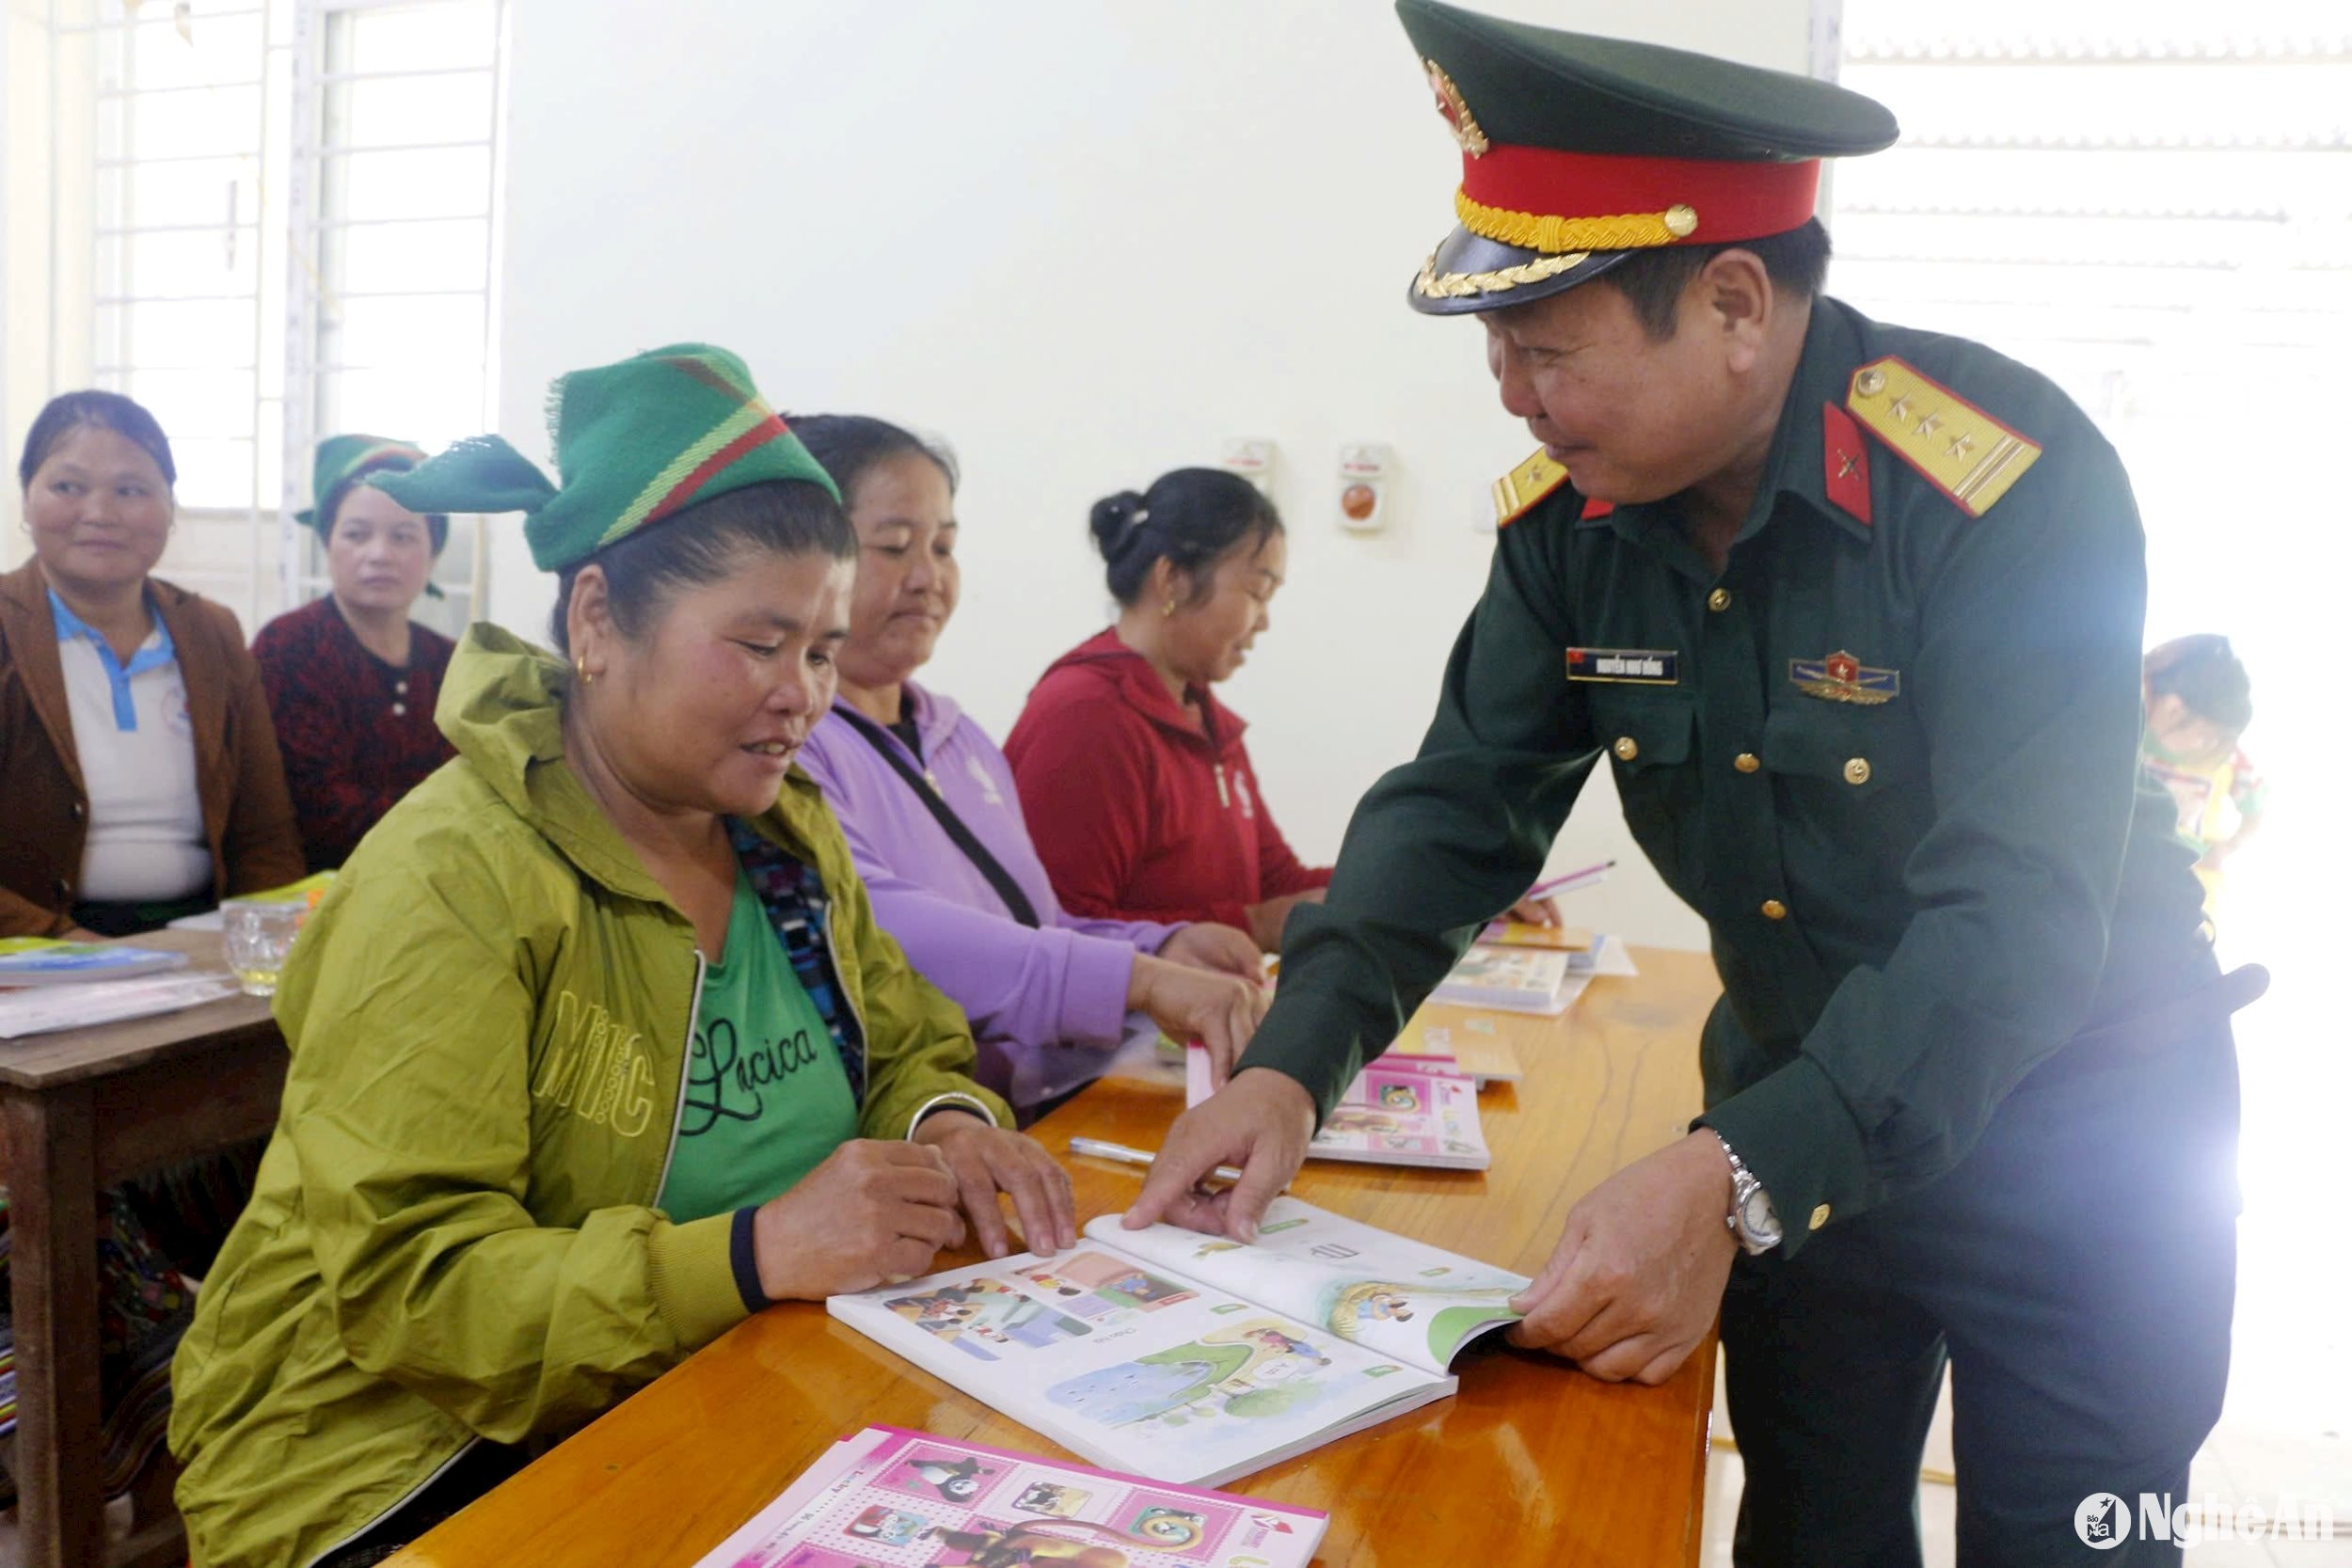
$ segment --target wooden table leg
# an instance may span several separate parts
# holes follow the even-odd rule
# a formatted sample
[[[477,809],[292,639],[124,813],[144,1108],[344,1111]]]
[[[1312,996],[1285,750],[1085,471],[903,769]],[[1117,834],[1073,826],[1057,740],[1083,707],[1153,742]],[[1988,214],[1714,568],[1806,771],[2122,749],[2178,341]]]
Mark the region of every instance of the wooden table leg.
[[[29,1568],[79,1568],[103,1561],[101,1413],[98,1347],[97,1201],[91,1095],[86,1085],[50,1090],[0,1092],[7,1148],[5,1168],[13,1234],[10,1265],[18,1413],[16,1462],[23,1560]]]

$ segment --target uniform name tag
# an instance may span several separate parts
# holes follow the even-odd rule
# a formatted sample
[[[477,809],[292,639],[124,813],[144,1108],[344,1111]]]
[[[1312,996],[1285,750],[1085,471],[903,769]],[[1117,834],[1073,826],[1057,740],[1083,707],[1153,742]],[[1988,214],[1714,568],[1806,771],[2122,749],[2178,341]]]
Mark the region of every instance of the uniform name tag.
[[[1587,648],[1571,648],[1566,651],[1566,677],[1573,682],[1625,683],[1659,686],[1677,685],[1678,650]]]

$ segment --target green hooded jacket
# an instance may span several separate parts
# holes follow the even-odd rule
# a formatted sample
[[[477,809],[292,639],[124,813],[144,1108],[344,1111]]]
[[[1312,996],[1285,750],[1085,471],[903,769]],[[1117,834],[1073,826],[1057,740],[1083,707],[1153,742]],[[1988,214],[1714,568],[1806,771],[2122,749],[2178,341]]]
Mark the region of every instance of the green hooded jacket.
[[[186,1468],[177,1491],[198,1567],[310,1564],[404,1500],[478,1437],[507,1443],[577,1427],[684,1358],[746,1315],[730,1264],[730,1214],[675,1224],[654,1206],[672,1155],[702,967],[691,925],[647,875],[563,757],[564,664],[493,627],[476,626],[449,667],[437,718],[459,753],[397,806],[360,845],[294,944],[274,1008],[293,1054],[279,1117],[250,1201],[208,1278],[174,1366],[170,1449]],[[796,769],[755,829],[819,872],[831,901],[827,934],[867,1053],[861,1135],[900,1139],[941,1096],[969,1102],[1009,1127],[1010,1112],[966,1077],[976,1053],[965,1018],[878,927],[837,825],[814,784]]]

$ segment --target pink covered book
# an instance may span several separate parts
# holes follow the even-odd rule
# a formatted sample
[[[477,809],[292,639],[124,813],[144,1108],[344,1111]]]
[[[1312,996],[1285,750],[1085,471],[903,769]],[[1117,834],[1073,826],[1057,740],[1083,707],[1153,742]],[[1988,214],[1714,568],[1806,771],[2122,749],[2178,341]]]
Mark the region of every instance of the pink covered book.
[[[998,1568],[1055,1564],[1080,1568],[1307,1568],[1327,1523],[1322,1512],[1138,1478],[894,1427],[870,1427],[839,1442],[770,1505],[700,1561],[697,1568]]]

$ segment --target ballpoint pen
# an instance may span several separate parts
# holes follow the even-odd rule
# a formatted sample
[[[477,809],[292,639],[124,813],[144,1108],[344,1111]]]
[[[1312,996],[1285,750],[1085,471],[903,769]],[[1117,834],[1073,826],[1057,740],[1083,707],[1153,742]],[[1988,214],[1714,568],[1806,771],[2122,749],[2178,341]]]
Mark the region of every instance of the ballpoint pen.
[[[1122,1164],[1148,1167],[1153,1163],[1154,1154],[1113,1142],[1085,1137],[1073,1136],[1068,1146],[1073,1154],[1095,1157]],[[1229,1182],[1238,1181],[1243,1174],[1236,1167],[1219,1165],[1211,1173],[1215,1178]]]
[[[1539,897],[1565,888],[1570,884],[1597,879],[1614,867],[1616,862],[1613,859],[1570,872],[1540,883],[1531,889],[1524,896],[1530,898]]]

